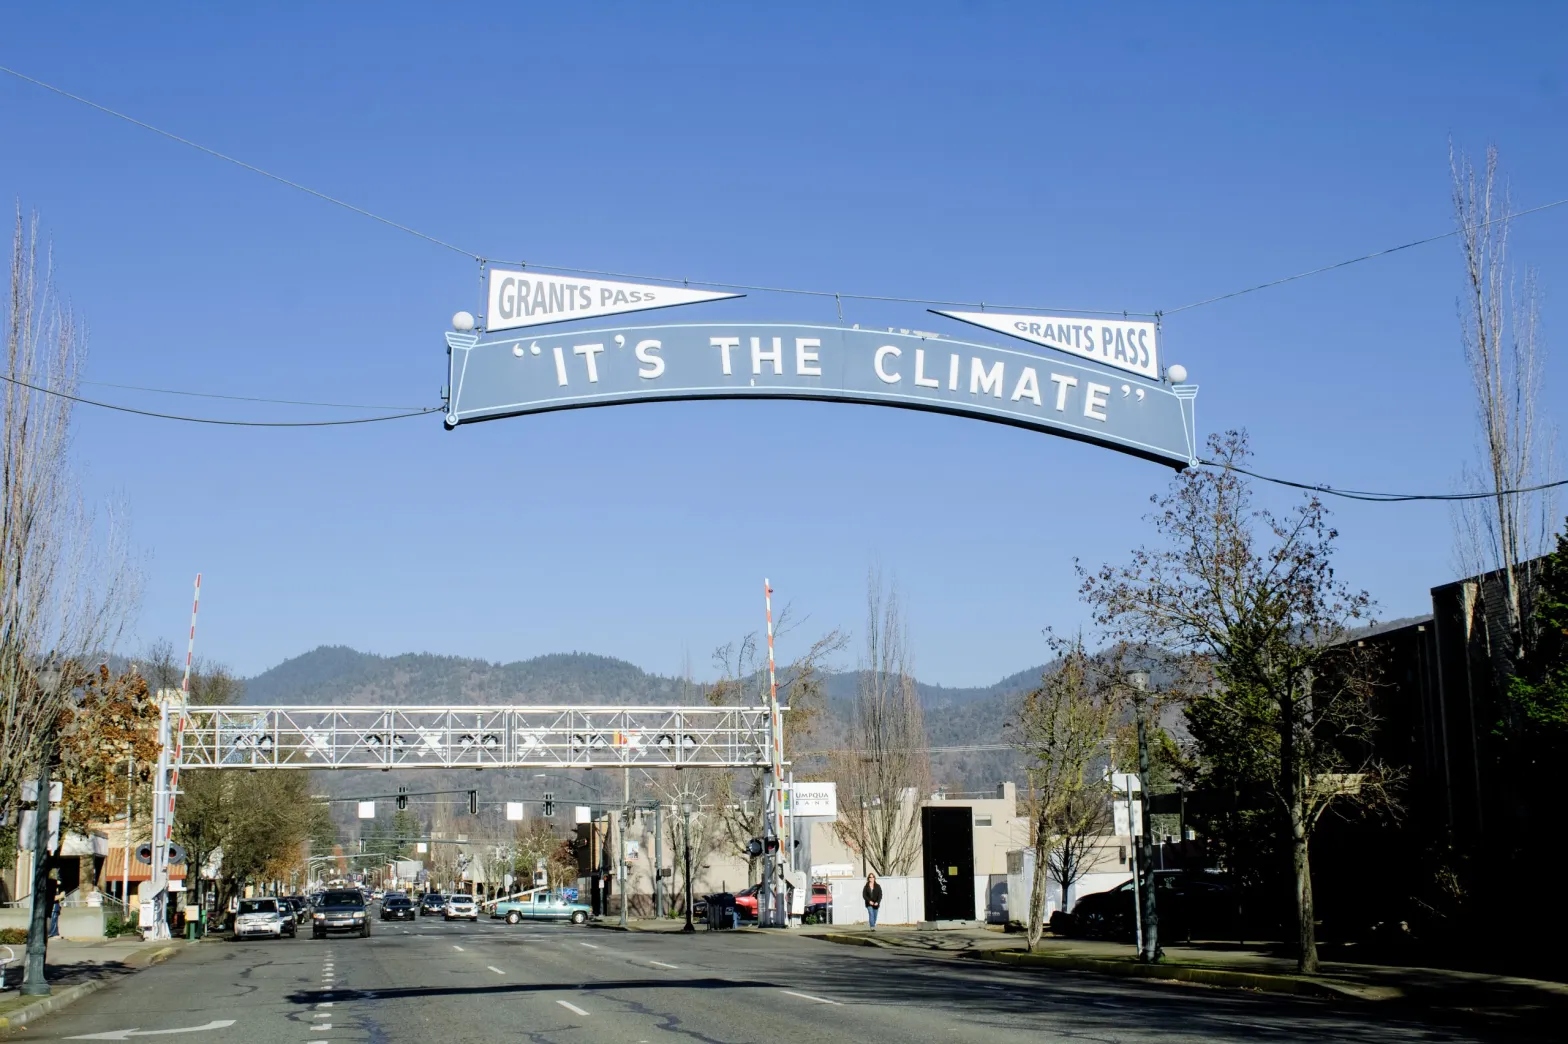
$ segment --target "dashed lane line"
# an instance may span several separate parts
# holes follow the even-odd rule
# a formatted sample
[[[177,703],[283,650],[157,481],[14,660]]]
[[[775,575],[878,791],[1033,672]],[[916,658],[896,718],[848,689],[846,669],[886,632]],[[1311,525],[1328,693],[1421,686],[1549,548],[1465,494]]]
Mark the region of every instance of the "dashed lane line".
[[[648,962],[652,965],[672,970],[678,970],[678,966],[655,960],[651,960]]]
[[[459,945],[454,944],[453,949],[460,952],[465,952],[463,947]]]
[[[495,973],[499,975],[504,975],[505,973],[500,969],[494,966],[487,966],[488,970],[490,970]]]
[[[821,997],[789,990],[780,990],[781,993],[803,999],[819,1003],[837,1006],[842,1006],[843,1002]]]
[[[557,1000],[556,1003],[580,1016],[588,1016],[589,1012],[565,1000]]]
[[[580,942],[580,945],[589,948],[598,949],[599,945],[586,942]]]

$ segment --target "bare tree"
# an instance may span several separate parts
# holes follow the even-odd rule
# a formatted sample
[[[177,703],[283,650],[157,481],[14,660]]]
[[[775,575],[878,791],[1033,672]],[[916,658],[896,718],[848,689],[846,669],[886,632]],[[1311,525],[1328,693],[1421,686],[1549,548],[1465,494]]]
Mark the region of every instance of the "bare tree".
[[[1130,648],[1167,652],[1184,674],[1194,708],[1233,724],[1227,755],[1255,764],[1282,812],[1292,864],[1299,970],[1312,973],[1317,967],[1309,840],[1324,811],[1340,798],[1367,800],[1383,796],[1392,774],[1370,754],[1372,668],[1364,651],[1345,641],[1351,626],[1370,617],[1371,599],[1335,578],[1332,566],[1335,532],[1320,501],[1310,496],[1284,517],[1251,508],[1248,482],[1238,469],[1250,455],[1244,433],[1211,436],[1210,455],[1218,467],[1189,469],[1176,478],[1173,492],[1157,499],[1153,523],[1165,546],[1137,550],[1127,565],[1105,567],[1084,577],[1083,593],[1098,622]]]
[[[884,587],[880,574],[873,569],[867,581],[867,618],[863,657],[858,671],[856,708],[847,750],[835,751],[829,758],[839,791],[839,815],[834,827],[840,838],[863,857],[868,867],[883,877],[904,874],[912,868],[920,849],[919,800],[930,788],[930,770],[922,708],[913,674],[907,629],[896,585]]]
[[[649,785],[667,811],[663,818],[666,840],[672,854],[673,873],[671,887],[679,902],[684,902],[686,884],[684,855],[689,842],[694,890],[703,862],[726,842],[726,824],[721,801],[728,796],[728,773],[687,769],[657,771],[648,773]],[[682,812],[686,808],[693,810],[689,816]]]
[[[785,759],[803,746],[809,746],[823,720],[825,709],[824,674],[830,660],[846,645],[846,637],[835,628],[815,637],[806,648],[775,670],[784,727]],[[763,791],[763,770],[759,768],[723,773],[712,778],[714,801],[726,848],[748,859],[748,885],[760,879],[761,859],[748,853],[747,842],[763,834],[766,808]],[[739,640],[717,648],[712,657],[721,677],[704,692],[711,706],[766,704],[769,679],[764,635],[752,631]],[[791,604],[784,605],[773,627],[776,646],[799,628]]]
[[[1105,806],[1104,793],[1097,789],[1091,768],[1104,756],[1117,705],[1118,687],[1111,668],[1086,652],[1081,635],[1069,641],[1056,641],[1059,662],[1043,676],[1041,685],[1021,697],[1010,723],[1014,744],[1026,755],[1032,844],[1036,861],[1027,914],[1028,942],[1031,950],[1038,945],[1044,927],[1048,872],[1055,860],[1064,877],[1081,865],[1076,847],[1070,854],[1061,851],[1066,838],[1083,839]]]
[[[1059,840],[1049,854],[1048,865],[1051,879],[1057,883],[1063,910],[1066,906],[1070,890],[1093,869],[1102,839],[1113,830],[1113,817],[1110,792],[1102,779],[1074,793],[1067,799],[1063,812],[1054,828]]]
[[[0,817],[10,812],[22,779],[33,771],[57,727],[69,692],[88,677],[90,666],[111,650],[135,598],[135,577],[115,514],[100,517],[83,505],[71,472],[68,451],[74,391],[86,356],[86,336],[71,312],[56,296],[47,255],[41,258],[36,219],[25,221],[19,207],[13,236],[9,292],[4,302],[5,368],[0,375],[0,600]],[[62,668],[60,684],[47,688],[39,683],[39,670],[52,658]]]
[[[1480,439],[1481,474],[1477,482],[1494,497],[1462,502],[1457,510],[1458,554],[1467,576],[1499,571],[1503,583],[1509,646],[1503,668],[1510,671],[1524,652],[1523,601],[1530,584],[1520,573],[1527,562],[1547,553],[1556,517],[1551,491],[1516,492],[1544,481],[1550,460],[1550,433],[1543,430],[1537,412],[1544,367],[1537,281],[1531,269],[1516,284],[1508,252],[1510,203],[1506,185],[1500,180],[1497,149],[1488,147],[1481,172],[1449,144],[1453,205],[1465,271],[1464,295],[1460,303],[1461,338],[1475,396]]]

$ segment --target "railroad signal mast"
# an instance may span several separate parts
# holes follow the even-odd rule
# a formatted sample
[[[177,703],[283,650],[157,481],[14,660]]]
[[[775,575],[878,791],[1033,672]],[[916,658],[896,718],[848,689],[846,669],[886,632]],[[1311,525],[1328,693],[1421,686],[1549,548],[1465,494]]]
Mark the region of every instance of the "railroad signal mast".
[[[785,833],[783,798],[783,734],[780,708],[778,704],[771,596],[773,592],[770,582],[765,577],[764,586],[767,638],[769,691],[767,706],[767,738],[769,755],[765,771],[764,796],[765,801],[763,886],[758,915],[759,927],[788,927],[788,879],[782,840]]]

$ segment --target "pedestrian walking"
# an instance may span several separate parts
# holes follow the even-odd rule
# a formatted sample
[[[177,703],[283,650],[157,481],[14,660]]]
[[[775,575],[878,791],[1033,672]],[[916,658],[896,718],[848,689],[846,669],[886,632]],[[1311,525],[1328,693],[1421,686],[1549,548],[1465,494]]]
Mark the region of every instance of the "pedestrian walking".
[[[882,889],[877,880],[875,872],[868,874],[862,894],[866,908],[870,929],[875,930],[879,910],[883,895]]]
[[[50,911],[50,915],[47,934],[49,938],[60,937],[59,924],[62,908],[62,903],[58,897],[53,901]]]

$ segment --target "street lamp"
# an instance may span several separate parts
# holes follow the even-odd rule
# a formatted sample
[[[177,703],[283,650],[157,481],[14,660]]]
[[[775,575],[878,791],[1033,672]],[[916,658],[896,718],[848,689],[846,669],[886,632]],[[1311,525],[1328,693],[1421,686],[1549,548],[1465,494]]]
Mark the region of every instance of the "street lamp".
[[[683,818],[684,875],[685,879],[685,923],[681,931],[685,933],[691,933],[695,931],[692,919],[693,898],[691,868],[690,829],[690,819],[693,809],[691,801],[683,801],[680,806]]]
[[[51,993],[45,970],[50,906],[48,853],[50,798],[50,772],[56,738],[53,706],[61,680],[61,671],[56,664],[46,661],[44,667],[35,673],[35,682],[44,696],[41,702],[45,710],[44,736],[39,756],[33,846],[33,875],[26,971],[21,993],[28,996],[46,996]]]

